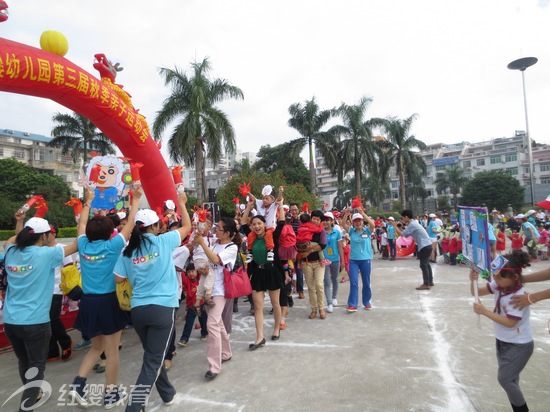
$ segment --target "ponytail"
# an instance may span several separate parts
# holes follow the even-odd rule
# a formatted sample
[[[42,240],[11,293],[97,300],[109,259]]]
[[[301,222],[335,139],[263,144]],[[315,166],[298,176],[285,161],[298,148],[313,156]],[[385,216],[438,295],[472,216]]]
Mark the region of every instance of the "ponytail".
[[[24,227],[17,235],[15,241],[16,244],[15,247],[20,250],[24,250],[26,247],[35,245],[39,240],[44,233],[38,233],[40,234],[35,233],[30,227]]]
[[[135,249],[140,253],[142,252],[142,246],[146,243],[152,244],[151,240],[144,235],[147,230],[149,226],[145,227],[143,226],[143,222],[137,220],[133,229],[131,233],[127,247],[123,250],[123,256],[127,257],[131,257]]]

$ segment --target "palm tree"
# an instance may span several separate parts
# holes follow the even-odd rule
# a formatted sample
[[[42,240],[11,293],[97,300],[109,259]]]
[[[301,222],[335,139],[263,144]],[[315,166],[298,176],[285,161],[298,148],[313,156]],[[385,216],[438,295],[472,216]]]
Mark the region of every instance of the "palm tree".
[[[406,192],[405,177],[406,171],[412,168],[419,168],[425,172],[426,166],[419,153],[412,149],[424,150],[427,146],[421,141],[416,139],[414,135],[409,135],[412,124],[418,115],[414,114],[406,119],[400,119],[393,117],[389,117],[385,119],[372,119],[372,124],[382,127],[386,136],[386,140],[381,143],[388,162],[395,165],[399,181],[400,199],[402,208],[405,209],[406,205]]]
[[[372,133],[370,121],[365,121],[364,118],[365,113],[373,98],[362,97],[357,105],[348,105],[344,103],[335,111],[341,117],[343,124],[334,126],[328,132],[341,138],[337,157],[338,161],[338,174],[340,181],[346,173],[353,171],[355,182],[354,194],[360,196],[361,194],[361,179],[364,174],[377,171],[377,156],[380,156],[379,148],[372,138]]]
[[[288,110],[291,117],[288,121],[288,125],[298,131],[301,137],[293,140],[285,145],[288,150],[290,155],[295,155],[300,153],[306,145],[308,146],[309,158],[310,190],[314,195],[316,192],[316,184],[313,143],[324,159],[326,165],[329,169],[333,169],[336,164],[335,148],[337,141],[331,133],[320,130],[330,119],[333,115],[333,110],[320,110],[314,96],[310,101],[305,101],[303,105],[299,103],[292,104]]]
[[[417,201],[419,197],[422,199],[422,210],[424,210],[424,200],[429,196],[425,187],[424,177],[427,175],[417,168],[409,168],[407,175],[406,182],[407,197],[410,199],[411,203],[410,209],[414,211],[416,210]]]
[[[434,182],[437,192],[442,193],[449,189],[453,197],[454,208],[458,205],[458,194],[462,188],[468,181],[465,170],[456,164],[446,169],[444,173],[438,173]]]
[[[111,141],[107,136],[100,132],[92,122],[85,117],[75,112],[72,114],[67,114],[56,112],[52,118],[53,123],[58,123],[53,129],[51,133],[53,138],[47,146],[62,147],[62,154],[66,154],[70,151],[74,164],[78,161],[79,154],[83,153],[84,164],[86,164],[88,151],[92,149],[103,155],[116,153],[114,147]]]
[[[364,183],[362,183],[362,187],[365,189],[364,193],[366,193],[366,200],[370,201],[372,205],[382,209],[381,205],[383,203],[387,196],[391,194],[389,183],[386,173],[382,174],[378,173],[371,173],[364,179]]]
[[[189,77],[178,69],[160,68],[160,74],[164,77],[165,85],[171,87],[171,94],[164,102],[153,124],[153,137],[158,140],[170,122],[177,119],[177,123],[174,128],[168,142],[168,147],[171,158],[175,163],[184,162],[188,165],[196,165],[197,187],[197,197],[200,204],[206,199],[205,174],[205,156],[217,165],[222,155],[222,145],[226,153],[233,153],[236,148],[234,130],[226,114],[214,105],[228,98],[243,99],[243,93],[240,88],[232,85],[223,79],[210,79],[208,75],[211,69],[209,61],[206,57],[202,62],[195,62],[191,64],[194,74]]]

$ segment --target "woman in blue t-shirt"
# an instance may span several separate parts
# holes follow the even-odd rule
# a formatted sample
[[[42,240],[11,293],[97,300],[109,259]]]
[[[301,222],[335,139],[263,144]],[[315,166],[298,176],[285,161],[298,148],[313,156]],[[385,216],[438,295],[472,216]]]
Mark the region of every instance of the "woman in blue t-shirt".
[[[350,239],[350,268],[349,272],[350,284],[350,291],[346,310],[350,313],[357,311],[359,297],[358,294],[358,277],[360,271],[363,284],[362,295],[362,302],[366,310],[372,309],[371,299],[372,293],[370,284],[371,266],[373,255],[371,239],[371,235],[374,229],[375,225],[373,220],[365,214],[363,210],[359,209],[358,213],[354,213],[351,219],[353,227],[350,227],[348,220],[350,210],[346,210],[342,222],[342,227],[349,233]],[[369,226],[364,226],[366,221]]]
[[[52,238],[50,224],[45,219],[33,217],[24,224],[25,212],[20,210],[15,214],[16,222],[16,234],[5,242],[5,266],[8,282],[3,312],[4,330],[18,359],[20,379],[25,386],[21,399],[20,410],[30,410],[39,397],[40,387],[31,385],[30,381],[43,381],[51,334],[50,319],[51,293],[44,292],[53,290],[55,274],[54,269],[63,263],[63,258],[78,251],[76,242],[63,248],[54,248],[46,247]],[[31,373],[31,368],[36,368],[36,373]]]
[[[86,201],[83,207],[77,233],[82,279],[83,296],[80,301],[79,312],[74,327],[80,330],[84,339],[92,341],[92,347],[85,356],[67,396],[84,408],[92,404],[87,400],[85,390],[87,377],[103,351],[107,359],[105,374],[106,380],[104,403],[106,409],[122,404],[127,396],[127,393],[119,393],[117,382],[119,370],[119,347],[122,331],[128,323],[128,315],[120,309],[115,289],[114,267],[133,229],[139,201],[143,193],[141,186],[134,190],[131,208],[128,217],[128,222],[119,233],[113,237],[114,225],[111,219],[105,216],[96,216],[89,220],[90,207],[95,192],[87,186],[85,195]]]
[[[135,217],[135,224],[128,245],[119,259],[115,268],[116,282],[121,283],[127,278],[132,286],[131,309],[132,322],[144,349],[141,371],[134,386],[126,411],[140,411],[144,409],[154,384],[163,402],[170,405],[177,391],[170,382],[164,364],[165,355],[169,348],[179,302],[179,292],[177,276],[172,254],[191,229],[191,222],[186,209],[187,195],[183,192],[177,197],[182,215],[182,227],[159,235],[163,225],[155,211],[148,209],[140,210]]]

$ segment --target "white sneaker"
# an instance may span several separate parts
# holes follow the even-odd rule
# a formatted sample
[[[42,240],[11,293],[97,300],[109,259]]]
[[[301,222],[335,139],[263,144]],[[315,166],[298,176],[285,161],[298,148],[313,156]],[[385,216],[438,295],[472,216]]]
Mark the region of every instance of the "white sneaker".
[[[250,263],[253,259],[253,257],[251,253],[247,253],[245,261],[245,263],[249,264],[247,263]]]
[[[338,304],[337,299],[333,299],[332,301],[332,305],[335,306],[339,305]]]
[[[326,310],[329,313],[333,313],[333,305],[331,304],[329,304]]]
[[[270,251],[267,252],[267,261],[269,262],[273,262],[274,260],[274,252],[270,250]]]

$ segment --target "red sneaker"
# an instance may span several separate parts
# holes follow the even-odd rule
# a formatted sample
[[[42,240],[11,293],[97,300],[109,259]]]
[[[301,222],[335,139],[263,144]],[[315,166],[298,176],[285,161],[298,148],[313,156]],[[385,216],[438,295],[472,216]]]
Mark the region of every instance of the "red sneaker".
[[[357,308],[353,306],[347,306],[346,309],[346,311],[350,313],[357,312]]]

